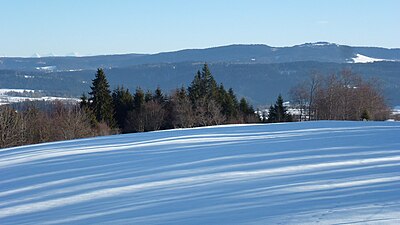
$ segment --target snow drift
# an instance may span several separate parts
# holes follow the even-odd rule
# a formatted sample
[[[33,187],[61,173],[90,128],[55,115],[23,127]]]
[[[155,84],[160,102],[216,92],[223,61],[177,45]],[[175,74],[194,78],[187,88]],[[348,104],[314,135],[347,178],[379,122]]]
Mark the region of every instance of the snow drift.
[[[400,223],[400,122],[305,122],[301,123],[254,125],[236,125],[122,135],[43,144],[0,150],[0,224],[318,224],[387,224]]]

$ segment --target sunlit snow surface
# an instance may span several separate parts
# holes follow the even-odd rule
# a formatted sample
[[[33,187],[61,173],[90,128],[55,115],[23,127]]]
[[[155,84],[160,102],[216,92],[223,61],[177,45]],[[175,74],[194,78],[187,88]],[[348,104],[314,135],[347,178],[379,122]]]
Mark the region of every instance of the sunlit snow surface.
[[[323,122],[226,126],[122,135],[39,145],[0,150],[0,224],[301,224],[400,224],[400,122]]]
[[[390,60],[389,60],[373,58],[363,55],[359,54],[358,55],[357,53],[355,58],[353,58],[353,62],[356,63],[370,63],[384,61],[392,61]]]

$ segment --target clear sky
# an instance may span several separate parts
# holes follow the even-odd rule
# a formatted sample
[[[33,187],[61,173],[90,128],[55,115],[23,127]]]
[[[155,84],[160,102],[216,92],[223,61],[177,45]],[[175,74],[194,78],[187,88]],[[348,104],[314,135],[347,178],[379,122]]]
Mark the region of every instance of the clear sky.
[[[191,0],[0,0],[0,56],[30,56],[36,53],[43,55],[49,54],[64,55],[74,52],[82,55],[128,53],[152,53],[192,48],[202,48],[233,44],[265,44],[273,46],[289,46],[308,42],[325,41],[358,46],[374,46],[400,48],[400,0],[203,0],[199,1]]]

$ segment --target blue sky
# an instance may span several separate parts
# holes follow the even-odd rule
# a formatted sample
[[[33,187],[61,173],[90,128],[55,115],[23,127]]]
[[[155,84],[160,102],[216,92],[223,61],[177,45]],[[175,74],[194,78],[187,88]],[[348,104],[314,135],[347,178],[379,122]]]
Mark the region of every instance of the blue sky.
[[[265,44],[273,46],[289,46],[307,42],[326,41],[349,45],[400,48],[400,1],[396,0],[256,0],[205,0],[199,1],[181,0],[0,0],[0,56],[30,56],[36,53],[43,55],[49,54],[64,55],[74,52],[82,55],[128,53],[152,53],[191,48],[201,48],[233,44]]]

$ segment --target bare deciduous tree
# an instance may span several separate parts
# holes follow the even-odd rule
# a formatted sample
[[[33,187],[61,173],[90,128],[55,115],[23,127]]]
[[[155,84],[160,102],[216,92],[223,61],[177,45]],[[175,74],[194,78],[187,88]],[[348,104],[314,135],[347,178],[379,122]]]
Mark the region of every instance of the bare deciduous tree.
[[[17,112],[13,109],[7,106],[2,106],[0,109],[0,148],[15,146],[22,144],[26,142],[25,137],[26,124],[22,114]]]
[[[161,103],[154,100],[150,100],[152,101],[145,102],[143,107],[144,125],[144,130],[146,131],[150,131],[159,130],[163,124],[166,113]]]
[[[81,109],[77,106],[66,106],[60,102],[56,102],[55,106],[51,113],[51,117],[53,122],[52,130],[52,134],[54,135],[53,139],[58,140],[67,140],[86,137],[92,136],[93,132],[91,128],[90,120],[86,114],[83,109]]]
[[[308,119],[314,119],[339,120],[360,120],[363,114],[367,113],[372,120],[383,120],[388,118],[389,113],[388,106],[386,105],[384,97],[376,81],[370,82],[363,81],[363,79],[349,70],[343,70],[339,75],[333,74],[322,79],[318,78],[307,85],[299,85],[292,89],[291,94],[294,101],[300,105],[304,103],[304,99],[309,98],[308,103],[306,100],[306,105],[308,105]],[[311,90],[309,96],[305,92],[306,89]]]
[[[196,121],[191,102],[184,89],[180,89],[182,90],[177,90],[173,93],[171,97],[171,101],[173,105],[173,121],[172,123],[175,128],[190,128],[194,126]]]
[[[196,123],[200,126],[218,125],[223,123],[225,121],[225,117],[224,116],[221,112],[221,106],[218,104],[213,100],[208,100],[205,98],[200,98],[202,99],[198,99],[195,105],[195,109]]]

